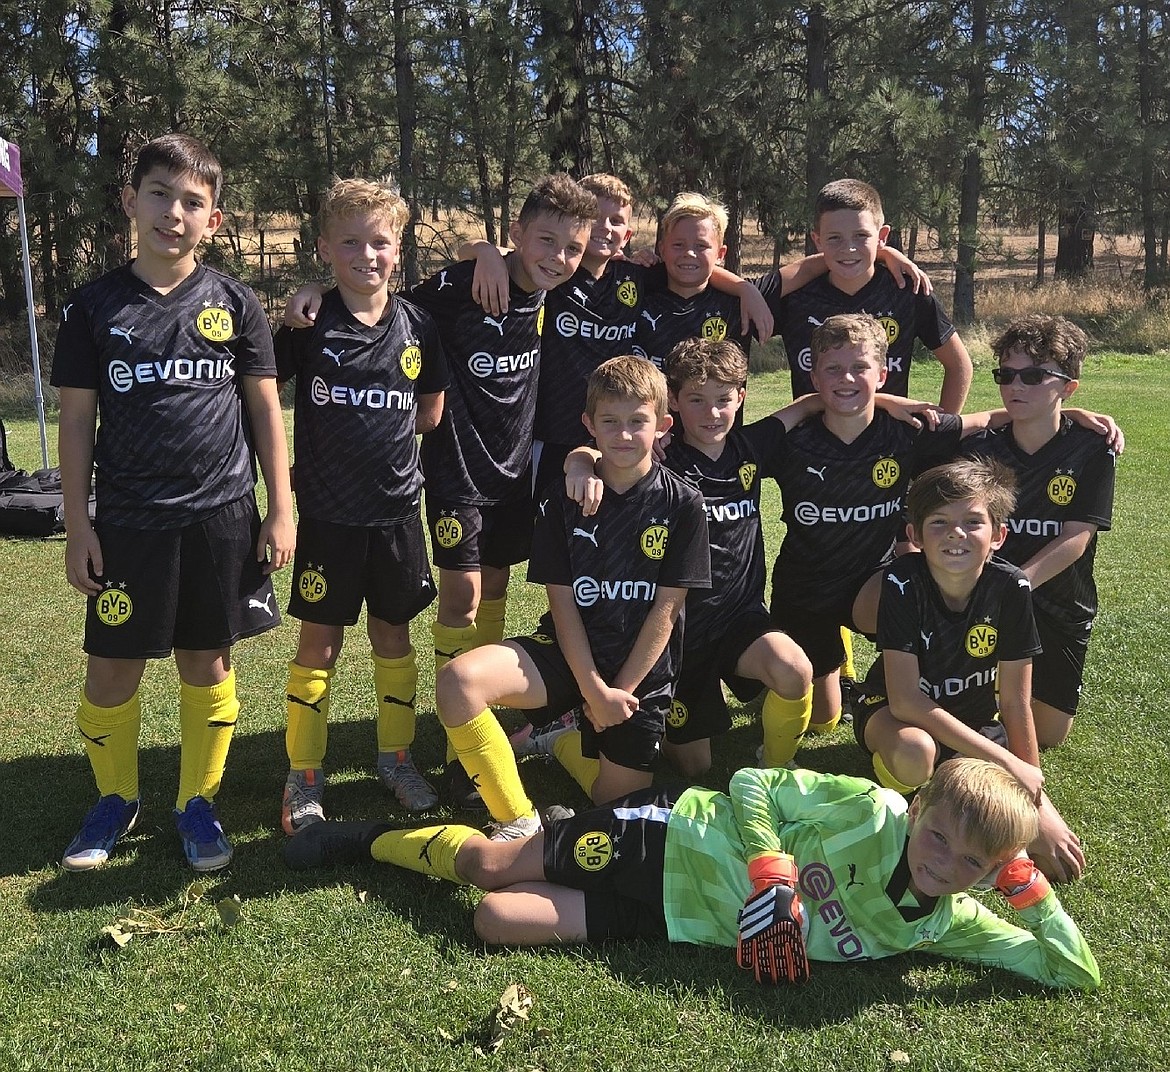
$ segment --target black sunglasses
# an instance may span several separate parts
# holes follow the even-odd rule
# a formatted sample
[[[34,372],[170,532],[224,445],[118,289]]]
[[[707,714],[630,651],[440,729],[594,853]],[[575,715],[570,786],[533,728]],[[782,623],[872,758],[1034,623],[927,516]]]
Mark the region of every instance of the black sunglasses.
[[[998,367],[992,370],[992,375],[995,382],[1000,385],[1011,385],[1018,376],[1024,385],[1031,386],[1040,385],[1049,376],[1065,381],[1071,382],[1074,378],[1060,372],[1037,366],[1032,366],[1021,369],[1015,369]]]

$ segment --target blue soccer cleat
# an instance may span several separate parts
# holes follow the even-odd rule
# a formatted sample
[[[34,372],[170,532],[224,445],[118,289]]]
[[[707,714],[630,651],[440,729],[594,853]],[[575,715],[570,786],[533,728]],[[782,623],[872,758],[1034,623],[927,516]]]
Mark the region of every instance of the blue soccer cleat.
[[[99,868],[107,862],[110,853],[119,839],[134,828],[139,816],[140,804],[137,799],[127,802],[121,795],[111,794],[102,797],[87,814],[80,830],[66,849],[61,862],[64,868],[71,871],[84,871]]]
[[[186,858],[192,869],[198,872],[209,872],[219,870],[229,865],[234,851],[218,819],[214,805],[201,796],[196,796],[189,800],[184,810],[175,809],[174,815]]]

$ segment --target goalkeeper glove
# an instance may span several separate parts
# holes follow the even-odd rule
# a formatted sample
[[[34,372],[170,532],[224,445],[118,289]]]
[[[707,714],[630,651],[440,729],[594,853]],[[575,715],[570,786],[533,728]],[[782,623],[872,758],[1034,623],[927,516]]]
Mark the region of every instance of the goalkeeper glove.
[[[995,884],[997,889],[1017,911],[1032,907],[1044,899],[1050,891],[1050,886],[1047,878],[1026,855],[1021,855],[1008,862],[999,872]]]
[[[738,915],[739,934],[737,948],[737,961],[740,967],[754,971],[757,982],[804,982],[809,976],[809,967],[803,934],[806,915],[795,888],[798,873],[794,858],[790,854],[768,853],[755,858],[748,863],[748,874],[754,888]]]

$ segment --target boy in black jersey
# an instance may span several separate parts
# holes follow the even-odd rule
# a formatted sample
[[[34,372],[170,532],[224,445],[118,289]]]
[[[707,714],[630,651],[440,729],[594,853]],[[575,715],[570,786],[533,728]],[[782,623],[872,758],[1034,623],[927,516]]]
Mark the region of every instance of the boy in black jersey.
[[[553,487],[539,505],[528,577],[547,586],[550,609],[532,635],[474,649],[451,661],[438,673],[435,702],[456,754],[492,812],[498,839],[525,836],[541,826],[522,785],[508,739],[489,707],[496,703],[527,710],[544,709],[548,721],[582,703],[581,730],[560,735],[555,754],[596,803],[649,786],[671,700],[682,640],[679,617],[688,589],[710,584],[710,559],[701,498],[695,489],[654,462],[652,450],[655,439],[670,426],[666,385],[661,373],[639,358],[625,355],[603,363],[591,376],[584,420],[601,453],[597,471],[608,488],[599,513],[587,519],[562,488]]]
[[[358,179],[337,181],[324,197],[318,216],[320,257],[333,268],[337,287],[326,293],[312,329],[281,328],[274,339],[279,379],[297,378],[294,431],[299,526],[290,614],[301,621],[297,653],[289,665],[287,749],[290,769],[282,800],[282,826],[287,834],[325,818],[322,805],[330,684],[347,625],[355,624],[365,601],[377,703],[377,774],[405,810],[420,811],[437,804],[439,796],[416,769],[409,750],[415,735],[417,665],[409,634],[410,620],[436,598],[421,519],[422,476],[416,434],[429,432],[439,423],[448,373],[438,330],[429,314],[388,292],[409,210],[404,200],[389,187]]]
[[[63,308],[51,382],[61,388],[60,451],[67,537],[66,569],[69,582],[89,599],[84,640],[88,667],[77,716],[100,796],[61,860],[68,870],[87,870],[103,865],[119,838],[135,826],[139,812],[137,743],[140,721],[139,685],[147,660],[174,654],[180,677],[181,765],[175,817],[187,860],[197,872],[227,867],[233,853],[213,806],[239,710],[230,655],[235,640],[271,629],[280,621],[268,575],[292,559],[295,537],[285,438],[269,324],[250,289],[196,262],[195,248],[220,225],[221,165],[204,145],[187,135],[169,134],[143,146],[122,196],[123,209],[137,226],[137,258],[74,293]],[[261,523],[255,503],[254,446],[268,493],[268,515]],[[95,462],[97,467],[97,517],[91,528],[86,507]]]
[[[907,494],[908,536],[922,553],[902,555],[882,573],[877,622],[877,645],[880,652],[863,685],[861,712],[855,723],[856,738],[872,755],[877,778],[886,786],[908,793],[928,780],[938,762],[956,754],[988,760],[1006,768],[1032,794],[1040,808],[1040,835],[1028,850],[1049,877],[1074,879],[1085,866],[1081,844],[1045,795],[1030,698],[1032,657],[1040,652],[1028,578],[1015,566],[991,557],[1003,544],[1015,500],[1015,480],[1010,470],[994,461],[964,460],[932,468],[916,479]]]
[[[958,415],[966,398],[973,373],[969,354],[935,296],[900,288],[900,281],[877,261],[882,257],[890,227],[884,223],[881,198],[872,186],[854,179],[842,179],[828,184],[818,193],[813,210],[813,240],[828,264],[828,274],[789,294],[775,271],[757,281],[774,314],[777,332],[782,336],[789,359],[794,399],[814,389],[810,378],[812,363],[811,334],[830,314],[867,313],[878,319],[888,335],[886,393],[907,396],[913,342],[918,337],[945,367],[939,407]]]
[[[1012,423],[965,443],[965,452],[980,457],[994,457],[1014,471],[1019,483],[1018,501],[1000,555],[1022,569],[1033,588],[1033,608],[1043,652],[1033,658],[1032,707],[1040,748],[1061,744],[1068,736],[1080,697],[1086,653],[1098,602],[1092,571],[1098,531],[1110,529],[1117,455],[1107,440],[1070,420],[1062,406],[1077,388],[1087,347],[1085,333],[1064,318],[1035,314],[1010,323],[992,345],[1000,366],[993,372]]]

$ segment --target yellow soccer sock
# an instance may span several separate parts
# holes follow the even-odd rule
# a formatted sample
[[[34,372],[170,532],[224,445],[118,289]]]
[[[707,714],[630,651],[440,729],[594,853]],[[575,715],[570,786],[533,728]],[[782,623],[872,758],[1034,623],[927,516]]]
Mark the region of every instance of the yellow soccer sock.
[[[822,723],[809,722],[806,732],[818,735],[826,735],[831,733],[837,728],[841,721],[842,713],[840,708],[833,718],[826,722]]]
[[[847,627],[843,626],[839,629],[844,650],[844,658],[840,666],[840,673],[843,678],[856,679],[852,640],[852,631]]]
[[[476,623],[463,627],[453,627],[444,625],[436,620],[431,626],[434,642],[435,674],[450,660],[478,646],[478,636]]]
[[[370,851],[374,860],[434,876],[462,885],[468,884],[456,871],[457,852],[470,837],[484,836],[472,828],[459,825],[441,826],[387,831],[375,838]]]
[[[812,705],[812,693],[811,688],[802,698],[794,700],[782,697],[770,690],[766,694],[761,713],[763,732],[763,762],[765,767],[781,767],[787,765],[795,755],[802,737],[808,728]]]
[[[582,736],[579,730],[572,730],[558,736],[553,742],[553,753],[559,763],[581,787],[587,796],[591,797],[592,789],[599,775],[600,769],[599,760],[583,757],[581,744]]]
[[[916,790],[920,786],[912,786],[904,784],[891,774],[879,753],[874,752],[873,757],[873,766],[877,780],[883,787],[895,790],[903,795],[908,795]]]
[[[138,738],[141,720],[141,706],[137,690],[129,700],[115,707],[105,708],[94,705],[82,693],[77,712],[77,723],[85,742],[85,747],[95,778],[100,796],[116,794],[129,802],[139,797],[138,758]]]
[[[322,768],[327,747],[329,698],[329,689],[334,670],[303,667],[295,662],[288,663],[289,675],[286,688],[287,710],[286,749],[291,769],[299,771]]]
[[[416,653],[412,647],[406,656],[393,659],[385,659],[373,654],[375,688],[378,702],[377,737],[379,753],[398,752],[409,748],[415,738],[416,722],[415,706],[418,675]]]
[[[446,729],[455,752],[494,820],[505,823],[535,814],[535,809],[522,784],[511,745],[501,725],[490,710],[486,710],[466,724]]]
[[[476,613],[475,622],[477,633],[477,646],[492,643],[498,644],[503,641],[505,629],[506,603],[506,596],[498,599],[485,599],[481,600]]]
[[[219,685],[201,687],[180,681],[180,722],[181,736],[180,779],[176,807],[183,810],[189,800],[198,795],[212,802],[220,787],[227,756],[240,708],[236,694],[234,668]]]

